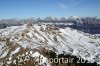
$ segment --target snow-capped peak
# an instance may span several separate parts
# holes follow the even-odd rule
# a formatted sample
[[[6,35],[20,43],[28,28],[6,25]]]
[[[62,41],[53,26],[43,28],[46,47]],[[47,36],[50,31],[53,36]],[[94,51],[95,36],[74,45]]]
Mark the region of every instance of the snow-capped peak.
[[[99,59],[100,53],[100,38],[94,38],[94,36],[90,34],[85,33],[69,28],[68,27],[64,29],[57,27],[47,24],[43,23],[44,24],[33,24],[29,23],[27,24],[26,24],[22,26],[15,26],[9,27],[5,29],[1,29],[0,32],[0,37],[3,41],[4,38],[5,42],[7,38],[9,38],[8,42],[13,42],[14,45],[16,45],[17,43],[18,47],[19,47],[32,49],[38,48],[39,50],[39,47],[44,48],[50,50],[52,50],[58,54],[60,54],[64,52],[66,53],[64,54],[69,54],[74,55],[78,57],[82,57],[84,59],[89,61],[90,62],[98,62],[96,63],[100,64],[100,57]],[[3,46],[3,42],[4,43],[6,47],[6,43],[1,41],[0,42],[0,46]],[[0,52],[1,57],[6,54],[2,54],[3,51]],[[15,50],[16,52],[15,53],[19,51],[16,50]],[[8,52],[11,50],[6,51]],[[31,27],[31,28],[29,27],[30,25]],[[99,33],[98,36],[100,36]],[[19,49],[17,48],[19,50],[21,49],[19,48]]]

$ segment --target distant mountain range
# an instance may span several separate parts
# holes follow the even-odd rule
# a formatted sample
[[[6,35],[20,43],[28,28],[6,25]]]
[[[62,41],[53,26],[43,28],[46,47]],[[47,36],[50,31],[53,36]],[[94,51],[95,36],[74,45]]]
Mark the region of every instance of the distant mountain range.
[[[63,28],[68,27],[82,31],[87,33],[96,34],[100,34],[100,19],[95,17],[80,17],[73,16],[69,17],[65,17],[57,18],[47,17],[44,19],[39,18],[33,19],[35,18],[27,19],[6,19],[0,20],[0,29],[1,29],[11,26],[17,26],[22,25],[28,22],[29,21],[33,22],[34,23],[54,23],[55,26],[62,27]]]

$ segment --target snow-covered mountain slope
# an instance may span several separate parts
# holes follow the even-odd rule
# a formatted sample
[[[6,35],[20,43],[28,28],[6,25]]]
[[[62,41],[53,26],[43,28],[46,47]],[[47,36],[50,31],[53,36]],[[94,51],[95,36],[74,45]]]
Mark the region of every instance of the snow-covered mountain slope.
[[[1,59],[6,58],[12,59],[10,58],[14,56],[12,55],[19,53],[23,54],[24,53],[25,55],[25,51],[27,53],[29,49],[35,49],[44,48],[48,50],[52,50],[58,54],[64,53],[65,54],[76,55],[74,56],[80,57],[84,59],[89,61],[90,62],[98,62],[96,63],[100,64],[100,34],[93,35],[81,32],[67,27],[68,28],[64,28],[64,29],[53,26],[46,23],[45,25],[45,23],[41,24],[35,24],[33,25],[29,23],[30,24],[26,24],[22,26],[15,26],[9,27],[5,29],[1,29],[0,32],[0,62],[1,60]],[[23,49],[28,48],[25,50]]]

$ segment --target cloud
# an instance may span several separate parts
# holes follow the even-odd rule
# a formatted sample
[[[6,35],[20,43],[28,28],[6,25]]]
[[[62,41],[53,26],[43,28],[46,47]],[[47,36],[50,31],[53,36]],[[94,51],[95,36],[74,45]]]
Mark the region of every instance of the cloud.
[[[64,10],[65,10],[69,9],[77,5],[77,3],[73,3],[69,5],[63,3],[59,3],[60,8]]]
[[[65,10],[75,7],[82,2],[83,2],[83,0],[79,1],[80,0],[70,0],[70,2],[68,3],[64,2],[66,3],[60,3],[58,4],[61,9]]]
[[[59,5],[61,8],[65,10],[67,7],[65,4],[61,3],[59,3]]]

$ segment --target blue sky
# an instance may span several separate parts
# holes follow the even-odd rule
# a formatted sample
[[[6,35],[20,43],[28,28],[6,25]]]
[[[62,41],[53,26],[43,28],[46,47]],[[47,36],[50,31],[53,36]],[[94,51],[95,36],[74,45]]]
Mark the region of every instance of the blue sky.
[[[23,18],[38,17],[44,17],[49,16],[54,17],[69,16],[96,16],[100,17],[100,0],[0,0],[0,19],[17,18]]]

